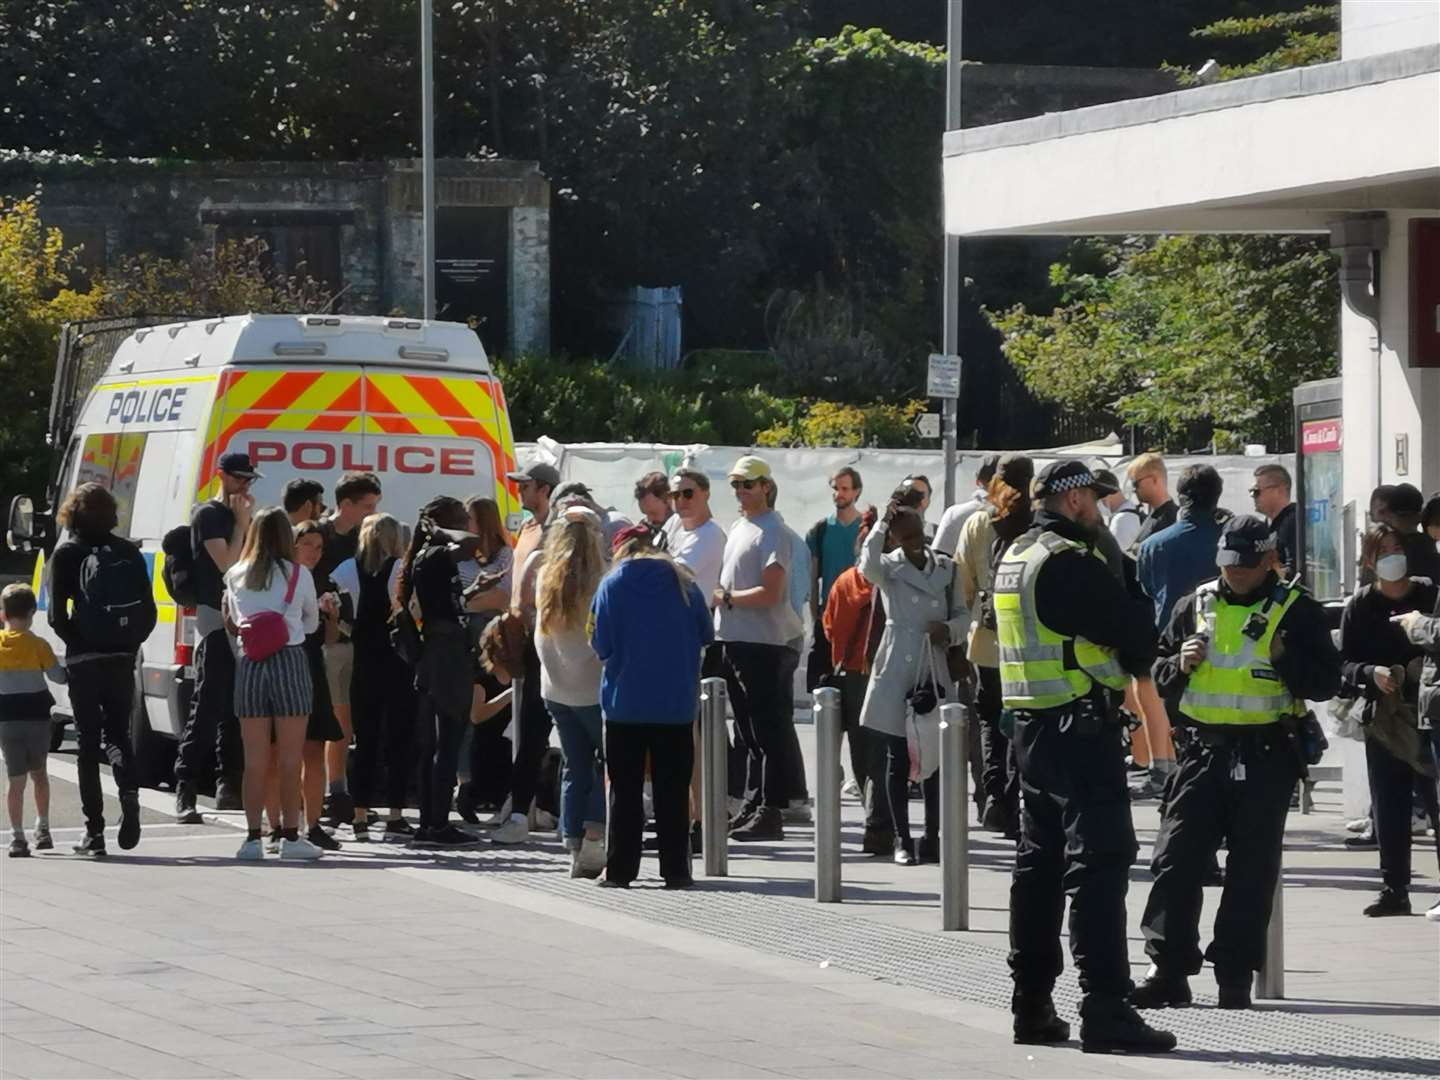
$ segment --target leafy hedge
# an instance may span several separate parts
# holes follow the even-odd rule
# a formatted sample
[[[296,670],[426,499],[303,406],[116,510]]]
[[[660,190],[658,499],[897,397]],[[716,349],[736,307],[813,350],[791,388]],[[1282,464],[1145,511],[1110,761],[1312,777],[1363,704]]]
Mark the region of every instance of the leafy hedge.
[[[495,362],[505,388],[515,438],[525,442],[543,435],[570,442],[626,442],[705,443],[717,445],[816,446],[911,446],[910,420],[923,404],[858,406],[779,396],[764,386],[772,362],[748,356],[743,363],[696,363],[678,372],[641,372],[618,369],[595,360],[529,356]]]

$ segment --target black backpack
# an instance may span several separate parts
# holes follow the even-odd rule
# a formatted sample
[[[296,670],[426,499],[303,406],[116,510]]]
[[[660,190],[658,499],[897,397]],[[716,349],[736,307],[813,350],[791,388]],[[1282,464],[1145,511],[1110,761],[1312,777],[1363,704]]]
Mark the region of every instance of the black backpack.
[[[73,619],[85,641],[92,647],[126,652],[136,650],[147,640],[155,625],[151,596],[152,584],[144,563],[131,545],[118,546],[107,544],[89,548],[81,563],[79,589],[75,602]]]
[[[165,534],[161,547],[164,558],[162,562],[162,579],[170,595],[179,606],[192,608],[198,606],[198,599],[194,587],[194,568],[195,564],[192,527],[187,524],[174,527]]]

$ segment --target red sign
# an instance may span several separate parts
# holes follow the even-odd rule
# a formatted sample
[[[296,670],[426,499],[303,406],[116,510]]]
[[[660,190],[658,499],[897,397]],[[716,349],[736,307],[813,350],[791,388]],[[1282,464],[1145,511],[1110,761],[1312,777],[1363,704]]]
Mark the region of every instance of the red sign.
[[[1301,430],[1301,453],[1305,454],[1340,451],[1342,447],[1342,419],[1332,419],[1303,422]]]

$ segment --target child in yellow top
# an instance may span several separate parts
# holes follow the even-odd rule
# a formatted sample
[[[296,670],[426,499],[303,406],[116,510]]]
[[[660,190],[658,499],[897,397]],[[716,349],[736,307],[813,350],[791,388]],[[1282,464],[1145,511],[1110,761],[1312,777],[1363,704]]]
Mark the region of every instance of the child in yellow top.
[[[45,681],[65,682],[65,669],[58,663],[50,645],[29,630],[38,605],[34,592],[24,584],[12,584],[0,591],[0,609],[3,613],[5,626],[0,631],[0,747],[8,776],[7,809],[13,836],[8,853],[10,857],[27,857],[30,853],[23,827],[23,804],[27,778],[33,783],[36,808],[35,849],[42,850],[54,848],[48,821],[50,793],[47,765],[52,726],[50,711],[54,701]]]

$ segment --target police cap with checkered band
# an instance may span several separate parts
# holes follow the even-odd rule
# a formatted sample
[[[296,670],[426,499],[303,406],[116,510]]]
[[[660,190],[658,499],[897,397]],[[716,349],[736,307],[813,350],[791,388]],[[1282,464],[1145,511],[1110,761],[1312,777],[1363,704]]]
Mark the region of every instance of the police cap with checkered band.
[[[1118,489],[1115,485],[1104,482],[1082,461],[1071,459],[1053,462],[1045,466],[1036,477],[1031,486],[1031,499],[1042,499],[1082,488],[1093,488],[1098,498],[1118,493]]]
[[[1277,541],[1272,525],[1265,519],[1252,514],[1240,514],[1229,519],[1222,529],[1217,546],[1216,565],[1220,567],[1239,566],[1252,568],[1260,565],[1267,553],[1277,549]]]

